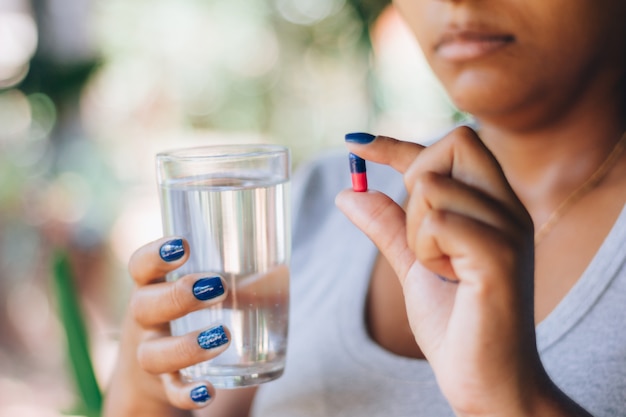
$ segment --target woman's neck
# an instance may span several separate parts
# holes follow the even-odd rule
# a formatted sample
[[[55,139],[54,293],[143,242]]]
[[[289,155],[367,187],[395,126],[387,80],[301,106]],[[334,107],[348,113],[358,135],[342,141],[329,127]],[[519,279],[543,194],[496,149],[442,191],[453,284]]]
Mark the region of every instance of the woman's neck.
[[[501,164],[507,178],[520,199],[528,209],[536,223],[540,224],[544,222],[560,203],[589,178],[608,156],[626,129],[626,119],[605,113],[594,117],[578,117],[574,120],[567,120],[537,129],[530,129],[523,131],[514,131],[502,129],[495,125],[484,123],[480,124],[480,134],[482,139]]]

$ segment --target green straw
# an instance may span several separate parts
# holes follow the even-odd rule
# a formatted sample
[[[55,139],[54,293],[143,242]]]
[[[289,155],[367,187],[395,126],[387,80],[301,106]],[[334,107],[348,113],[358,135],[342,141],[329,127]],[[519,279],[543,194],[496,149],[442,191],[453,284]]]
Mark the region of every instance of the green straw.
[[[98,385],[95,375],[89,350],[87,333],[75,286],[75,282],[70,265],[67,253],[63,251],[57,251],[53,254],[52,263],[54,292],[57,298],[58,312],[67,339],[67,353],[78,391],[80,403],[76,406],[80,412],[90,417],[97,417],[101,414],[102,402],[102,393]]]

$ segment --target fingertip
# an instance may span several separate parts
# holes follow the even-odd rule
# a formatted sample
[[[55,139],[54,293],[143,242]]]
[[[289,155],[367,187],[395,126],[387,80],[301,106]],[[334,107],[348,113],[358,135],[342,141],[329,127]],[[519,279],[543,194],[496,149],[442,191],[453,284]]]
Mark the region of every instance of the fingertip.
[[[216,393],[215,389],[211,383],[203,380],[190,382],[183,382],[179,373],[175,373],[163,374],[162,377],[168,401],[175,407],[186,410],[190,410],[203,408],[212,402],[215,397]]]
[[[201,408],[207,406],[213,398],[215,394],[213,387],[208,383],[203,383],[199,385],[195,384],[189,391],[189,397],[192,401],[192,404],[197,408]]]
[[[187,254],[189,250],[189,246],[185,239],[181,237],[171,237],[167,238],[163,238],[166,240],[162,242],[159,248],[159,255],[162,260],[168,263],[171,263],[181,259]]]
[[[145,245],[136,250],[132,255],[129,261],[129,271],[135,282],[139,285],[144,285],[163,278],[165,274],[179,267],[186,262],[189,256],[190,250],[187,240],[182,237],[176,236],[169,236],[160,238]]]
[[[148,328],[165,325],[171,321],[178,319],[192,312],[212,306],[224,301],[228,295],[228,286],[223,277],[214,273],[193,273],[171,282],[157,282],[136,288],[130,299],[129,308],[133,318],[141,327]]]
[[[228,328],[223,325],[218,325],[200,332],[197,336],[197,342],[200,347],[205,350],[216,350],[216,352],[220,352],[229,346],[231,339],[231,334]]]
[[[339,192],[336,196],[334,201],[336,206],[340,208],[341,208],[344,203],[345,205],[345,200],[349,194],[353,192],[351,189],[344,189]]]
[[[361,205],[368,204],[365,202],[373,198],[378,198],[377,195],[384,195],[378,191],[374,190],[368,190],[364,192],[359,192],[355,191],[351,188],[347,188],[340,191],[335,197],[335,204],[340,210],[344,212],[358,209]]]
[[[196,279],[195,275],[190,277],[193,281],[191,285],[191,292],[196,300],[201,301],[210,301],[208,300],[218,301],[224,299],[227,293],[227,284],[222,276],[215,274],[209,274],[198,279]],[[180,280],[177,282],[185,282]]]
[[[346,140],[346,144],[349,151],[368,161],[388,165],[401,173],[404,173],[424,147],[414,142],[402,141],[388,136],[378,135],[368,142],[361,142],[354,140]]]
[[[376,136],[372,134],[364,132],[352,132],[345,135],[345,141],[349,143],[364,144],[368,144],[375,140]]]
[[[349,214],[350,212],[354,210],[356,205],[355,200],[362,195],[367,193],[357,192],[350,188],[342,190],[336,195],[335,200],[335,206],[345,214]]]
[[[222,324],[199,331],[195,331],[178,336],[167,336],[162,333],[153,332],[154,337],[144,337],[137,349],[137,361],[139,365],[145,372],[155,375],[174,372],[215,358],[229,348],[232,339],[230,331]]]

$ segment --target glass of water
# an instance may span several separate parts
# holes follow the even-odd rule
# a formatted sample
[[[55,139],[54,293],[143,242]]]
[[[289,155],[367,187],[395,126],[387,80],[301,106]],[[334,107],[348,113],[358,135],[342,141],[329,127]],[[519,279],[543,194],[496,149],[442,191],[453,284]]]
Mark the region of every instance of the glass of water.
[[[281,145],[258,145],[211,146],[176,150],[157,154],[157,176],[159,186],[164,234],[185,237],[190,245],[190,257],[184,265],[166,276],[168,281],[176,280],[187,274],[196,273],[219,275],[228,283],[228,297],[216,306],[193,312],[171,323],[172,334],[176,336],[222,324],[230,329],[231,343],[227,350],[214,359],[181,370],[183,378],[188,381],[207,379],[217,388],[232,388],[258,384],[275,379],[283,373],[287,343],[289,286],[290,234],[290,201],[289,196],[290,162],[289,150]]]

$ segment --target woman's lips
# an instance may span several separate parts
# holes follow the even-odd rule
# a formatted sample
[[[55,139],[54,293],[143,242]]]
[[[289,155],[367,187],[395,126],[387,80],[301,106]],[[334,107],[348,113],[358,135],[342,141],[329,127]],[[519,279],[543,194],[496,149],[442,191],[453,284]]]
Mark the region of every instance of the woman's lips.
[[[435,46],[435,52],[442,58],[449,61],[457,62],[473,60],[479,58],[506,47],[513,43],[515,39],[512,35],[465,31],[459,31],[455,32],[447,32]]]

